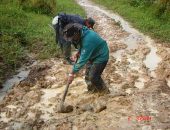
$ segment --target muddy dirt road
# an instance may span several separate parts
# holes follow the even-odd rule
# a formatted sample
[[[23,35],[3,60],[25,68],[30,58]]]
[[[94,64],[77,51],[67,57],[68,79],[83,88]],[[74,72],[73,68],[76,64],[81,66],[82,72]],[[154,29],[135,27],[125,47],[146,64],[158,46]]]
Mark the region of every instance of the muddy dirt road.
[[[110,60],[103,74],[103,77],[108,85],[111,93],[106,95],[97,94],[88,94],[87,91],[83,76],[84,70],[77,76],[71,85],[65,103],[74,106],[73,112],[69,113],[58,113],[56,108],[60,105],[60,101],[66,84],[66,75],[71,71],[71,66],[63,64],[62,59],[50,59],[36,64],[31,70],[27,78],[12,88],[0,104],[0,129],[13,130],[170,130],[170,52],[170,48],[163,46],[159,43],[154,43],[156,42],[134,29],[125,21],[121,17],[98,6],[86,0],[78,0],[78,3],[85,8],[88,16],[93,17],[96,21],[95,29],[107,42],[110,48]]]

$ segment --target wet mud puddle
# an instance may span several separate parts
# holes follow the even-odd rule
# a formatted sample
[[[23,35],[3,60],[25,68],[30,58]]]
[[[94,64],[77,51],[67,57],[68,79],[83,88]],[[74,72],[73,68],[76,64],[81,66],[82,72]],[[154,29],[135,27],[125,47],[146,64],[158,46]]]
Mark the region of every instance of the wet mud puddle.
[[[69,88],[68,94],[66,98],[65,105],[71,105],[75,107],[72,113],[58,113],[57,108],[60,104],[61,98],[65,88],[67,75],[71,70],[71,66],[62,63],[62,59],[52,59],[46,60],[33,67],[26,79],[11,90],[0,105],[0,129],[8,129],[10,128],[16,130],[31,129],[56,130],[54,129],[71,130],[170,130],[170,118],[169,114],[170,108],[169,87],[170,73],[169,69],[170,59],[170,55],[167,48],[156,44],[149,38],[145,36],[133,28],[119,16],[113,13],[108,11],[102,7],[96,5],[87,0],[76,0],[86,11],[88,16],[93,17],[96,22],[95,29],[108,43],[110,50],[110,58],[106,68],[103,73],[103,77],[111,93],[104,95],[96,93],[97,94],[88,94],[84,78],[84,70],[82,70],[72,83]],[[148,62],[154,58],[155,62]]]
[[[17,70],[17,73],[19,73],[13,76],[7,80],[6,81],[2,86],[3,86],[3,89],[0,90],[0,102],[2,100],[8,91],[9,90],[15,85],[19,84],[19,82],[27,78],[30,71],[30,68],[38,63],[36,62],[35,61],[32,65],[25,67],[23,67]]]

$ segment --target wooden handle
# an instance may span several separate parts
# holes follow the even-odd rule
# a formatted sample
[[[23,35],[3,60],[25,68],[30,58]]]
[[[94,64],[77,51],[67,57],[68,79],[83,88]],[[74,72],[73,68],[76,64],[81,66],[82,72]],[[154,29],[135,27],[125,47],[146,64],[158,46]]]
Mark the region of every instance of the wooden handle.
[[[67,83],[64,93],[62,98],[62,102],[64,102],[67,94],[70,83]]]

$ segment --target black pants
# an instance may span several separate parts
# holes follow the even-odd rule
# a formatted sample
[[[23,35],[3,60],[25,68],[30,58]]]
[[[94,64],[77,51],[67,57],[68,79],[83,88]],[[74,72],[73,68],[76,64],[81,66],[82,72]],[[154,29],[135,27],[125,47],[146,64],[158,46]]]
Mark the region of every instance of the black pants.
[[[88,87],[89,92],[90,91],[93,90],[91,91],[95,90],[99,91],[105,88],[106,87],[104,82],[102,78],[101,79],[101,75],[106,66],[106,65],[108,61],[106,61],[102,63],[98,63],[88,62],[86,65],[85,80]]]
[[[61,48],[65,59],[70,58],[71,54],[71,42],[67,42],[63,37],[62,31],[64,30],[60,27],[56,25],[57,26],[54,26],[56,37],[56,43],[58,43],[60,47]]]

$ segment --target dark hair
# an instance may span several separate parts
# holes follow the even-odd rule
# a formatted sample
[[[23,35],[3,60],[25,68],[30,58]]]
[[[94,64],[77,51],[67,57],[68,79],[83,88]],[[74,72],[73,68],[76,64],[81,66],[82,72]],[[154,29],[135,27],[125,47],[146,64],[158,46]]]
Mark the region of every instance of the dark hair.
[[[92,18],[90,17],[85,20],[92,26],[94,26],[95,22],[96,21]]]
[[[65,39],[66,40],[70,39],[71,41],[74,36],[75,35],[81,32],[79,31],[82,29],[83,25],[76,23],[71,23],[67,25],[66,26],[63,31],[63,35]]]

